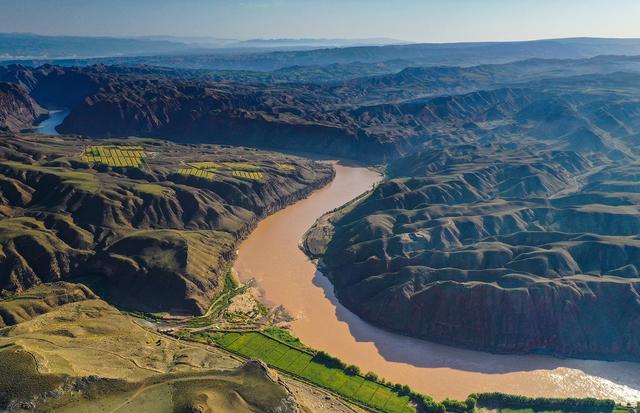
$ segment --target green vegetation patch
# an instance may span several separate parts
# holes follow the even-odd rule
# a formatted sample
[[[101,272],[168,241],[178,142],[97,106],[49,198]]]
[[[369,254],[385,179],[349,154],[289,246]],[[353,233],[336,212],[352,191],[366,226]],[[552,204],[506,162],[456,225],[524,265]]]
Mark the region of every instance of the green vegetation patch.
[[[0,220],[0,242],[5,242],[21,236],[28,236],[40,238],[44,240],[49,239],[53,239],[53,233],[45,227],[41,222],[29,217],[19,217],[17,218],[7,218]]]
[[[494,409],[505,413],[552,412],[575,413],[611,413],[616,407],[615,401],[607,399],[583,398],[549,398],[541,397],[533,398],[524,396],[507,394],[495,392],[493,393],[481,393],[469,395],[469,399],[473,399],[477,401],[477,406],[483,408]]]
[[[284,330],[275,328],[268,328],[264,333],[258,332],[237,333],[203,332],[195,334],[205,335],[208,342],[212,339],[220,346],[246,357],[260,359],[271,366],[304,379],[314,384],[330,390],[348,399],[384,412],[397,413],[416,412],[410,403],[409,397],[400,395],[391,388],[375,381],[367,379],[359,375],[348,375],[345,367],[339,366],[337,360],[330,358],[326,354],[313,352]]]
[[[169,188],[155,184],[136,184],[134,188],[137,191],[142,193],[149,194],[156,196],[164,196],[171,195],[174,191]]]
[[[71,185],[80,190],[88,192],[95,192],[99,189],[99,184],[98,180],[94,174],[87,172],[71,171],[56,167],[48,167],[28,164],[12,161],[0,162],[0,164],[15,170],[22,171],[27,171],[45,174],[53,175],[59,178],[63,183]]]
[[[3,409],[13,400],[28,400],[37,395],[40,395],[53,390],[62,385],[64,381],[64,376],[51,374],[39,374],[36,362],[34,358],[31,354],[16,347],[10,347],[0,352],[0,372],[4,372],[0,376],[0,408]]]
[[[292,335],[289,330],[277,327],[267,327],[263,332],[264,334],[273,338],[277,340],[285,343],[292,347],[303,350],[307,351],[311,351],[311,349],[302,343],[299,338]]]
[[[219,320],[225,316],[226,309],[229,307],[232,298],[246,291],[246,286],[240,286],[234,277],[230,268],[226,268],[223,289],[213,298],[209,307],[204,316],[194,317],[187,322],[187,326],[194,328],[205,327],[211,325],[215,320]]]
[[[297,359],[304,355],[300,352],[293,349],[287,349],[281,357],[274,362],[274,366],[283,370],[289,369]]]

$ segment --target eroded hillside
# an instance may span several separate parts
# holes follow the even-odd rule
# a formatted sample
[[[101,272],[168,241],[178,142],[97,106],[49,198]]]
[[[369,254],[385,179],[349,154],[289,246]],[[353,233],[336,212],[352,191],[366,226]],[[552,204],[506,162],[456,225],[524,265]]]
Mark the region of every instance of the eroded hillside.
[[[38,105],[29,95],[27,91],[23,86],[12,83],[6,83],[0,82],[0,130],[18,132],[25,128],[31,127],[38,117],[44,114],[45,110]]]
[[[84,68],[0,66],[0,80],[20,85],[36,101],[67,108],[71,112],[57,130],[98,137],[133,136],[152,136],[183,142],[209,142],[322,153],[375,162],[386,162],[425,148],[477,142],[505,143],[542,141],[576,151],[611,153],[615,158],[635,149],[640,129],[637,58],[608,57],[575,61],[535,60],[507,64],[470,67],[437,67],[407,68],[396,73],[323,83],[288,83],[248,81],[210,77],[203,74],[148,67],[93,66]]]
[[[0,213],[2,217],[0,224],[0,285],[3,295],[8,295],[41,283],[80,277],[114,303],[134,310],[201,313],[207,309],[211,298],[220,288],[225,269],[232,259],[236,243],[251,230],[260,218],[297,200],[332,179],[333,171],[330,166],[279,154],[240,148],[223,148],[216,146],[182,146],[159,141],[134,139],[115,141],[93,141],[82,138],[3,135],[0,139]]]
[[[524,353],[539,351],[567,356],[625,359],[640,359],[640,266],[638,165],[635,160],[612,161],[604,156],[585,156],[572,151],[537,148],[463,145],[442,150],[424,151],[389,165],[390,178],[364,197],[323,219],[307,234],[305,245],[308,252],[322,259],[324,270],[333,280],[339,299],[355,312],[379,326],[430,340],[490,351]]]

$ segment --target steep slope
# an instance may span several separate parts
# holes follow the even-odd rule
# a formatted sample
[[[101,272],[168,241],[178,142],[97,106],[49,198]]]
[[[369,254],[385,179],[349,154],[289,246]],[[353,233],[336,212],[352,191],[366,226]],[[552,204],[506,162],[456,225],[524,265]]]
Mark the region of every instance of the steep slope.
[[[2,135],[0,141],[0,212],[4,218],[0,227],[0,289],[5,296],[44,282],[61,281],[80,275],[103,296],[124,307],[138,310],[201,313],[207,309],[211,298],[222,287],[220,280],[233,256],[236,243],[252,229],[259,219],[302,197],[332,179],[333,171],[330,166],[283,155],[239,148],[235,149],[212,146],[183,146],[151,140],[134,140],[99,142],[71,137],[55,138],[32,136]],[[148,154],[140,166],[124,165],[123,151]],[[86,156],[89,149],[96,152],[112,151],[112,157]],[[94,159],[105,159],[111,167]]]
[[[26,89],[15,84],[6,83],[0,82],[0,130],[17,132],[21,130],[32,126],[35,120],[45,112],[28,94]]]
[[[439,151],[425,151],[389,165],[390,178],[362,199],[322,219],[307,234],[304,247],[311,255],[322,258],[322,266],[333,282],[340,301],[365,319],[386,328],[429,340],[490,351],[516,353],[541,352],[583,358],[640,359],[640,277],[640,244],[637,237],[640,226],[637,190],[637,165],[585,158],[574,152],[473,146],[467,145]]]
[[[316,152],[377,162],[395,159],[424,147],[440,147],[453,143],[498,142],[540,142],[563,149],[610,152],[615,156],[636,150],[628,141],[640,132],[640,115],[638,97],[639,73],[609,73],[612,67],[633,68],[633,61],[625,63],[612,58],[583,62],[564,70],[558,61],[528,61],[502,65],[488,65],[465,68],[457,67],[406,68],[398,73],[324,84],[211,81],[205,76],[182,74],[166,69],[143,67],[94,66],[85,68],[68,68],[45,66],[33,69],[20,66],[0,67],[0,79],[23,85],[37,102],[70,108],[70,114],[58,128],[61,132],[103,137],[142,135],[184,142],[206,142]]]
[[[402,156],[423,145],[438,146],[450,144],[453,138],[459,143],[480,142],[540,141],[567,149],[590,151],[632,150],[624,140],[640,131],[640,114],[636,97],[638,75],[588,77],[593,84],[588,90],[580,87],[582,78],[547,82],[540,88],[537,84],[477,91],[464,94],[358,107],[359,102],[387,97],[410,95],[416,91],[411,82],[396,89],[382,87],[376,98],[356,83],[335,87],[292,86],[288,88],[266,88],[231,85],[196,84],[178,81],[121,82],[87,99],[74,110],[61,126],[59,130],[98,136],[124,136],[137,133],[181,140],[223,142],[256,146],[305,150],[376,161]],[[481,85],[455,75],[461,70],[450,69],[452,79],[445,81],[438,77],[433,80],[421,79],[426,84],[433,84],[432,93],[472,89]],[[97,117],[102,122],[87,122]],[[441,70],[440,76],[447,77],[446,71]],[[378,86],[368,85],[374,91]]]
[[[87,98],[72,111],[59,128],[62,133],[79,133],[97,137],[140,135],[166,138],[186,142],[207,142],[242,145],[266,148],[287,149],[328,153],[340,156],[349,156],[354,153],[361,153],[367,157],[374,158],[394,148],[376,139],[360,138],[357,129],[336,122],[332,114],[324,115],[322,107],[336,100],[321,91],[309,90],[304,86],[288,89],[275,89],[235,84],[213,84],[188,81],[154,80],[120,81]]]

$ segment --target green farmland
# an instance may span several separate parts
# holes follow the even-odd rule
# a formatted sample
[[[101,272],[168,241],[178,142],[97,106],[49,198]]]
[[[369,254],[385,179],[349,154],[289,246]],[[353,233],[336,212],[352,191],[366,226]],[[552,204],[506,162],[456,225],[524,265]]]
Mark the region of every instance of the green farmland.
[[[343,368],[330,367],[317,360],[317,356],[312,353],[299,348],[293,347],[259,332],[237,333],[228,333],[212,332],[210,333],[200,333],[198,338],[202,338],[211,343],[215,343],[228,350],[246,357],[260,359],[272,367],[299,377],[319,386],[325,388],[357,403],[368,406],[380,411],[392,413],[414,413],[415,409],[410,403],[408,396],[401,396],[391,388],[358,375],[348,375]]]

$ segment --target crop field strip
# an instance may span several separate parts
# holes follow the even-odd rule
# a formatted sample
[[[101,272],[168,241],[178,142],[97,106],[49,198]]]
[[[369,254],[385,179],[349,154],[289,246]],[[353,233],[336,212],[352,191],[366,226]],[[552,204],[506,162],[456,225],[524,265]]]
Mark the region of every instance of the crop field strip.
[[[408,397],[399,395],[390,388],[381,384],[358,375],[347,375],[343,369],[330,367],[315,361],[312,353],[296,348],[258,332],[250,332],[248,333],[225,333],[221,338],[215,339],[218,345],[246,357],[259,359],[271,366],[295,375],[357,402],[384,412],[395,413],[412,413],[416,411],[410,406]]]
[[[213,162],[206,161],[204,162],[192,162],[188,163],[188,165],[194,168],[198,169],[209,170],[213,170],[221,168],[221,165],[217,163]]]
[[[209,180],[214,180],[217,174],[229,174],[234,177],[257,181],[261,181],[265,179],[265,174],[260,171],[260,166],[244,162],[225,162],[219,163],[206,161],[200,162],[190,162],[185,165],[188,167],[180,168],[178,171],[179,174],[184,175],[193,176]]]
[[[290,172],[295,170],[295,167],[292,165],[288,164],[284,164],[278,163],[276,161],[276,165],[280,170]]]
[[[263,180],[265,175],[261,172],[251,172],[239,170],[235,170],[231,172],[233,176],[247,179],[258,180]]]
[[[91,146],[84,150],[83,154],[81,156],[81,160],[90,163],[102,164],[113,167],[130,167],[141,168],[143,165],[143,158],[147,158],[147,154],[141,146],[106,146]]]
[[[213,180],[214,179],[216,175],[213,173],[206,170],[193,168],[182,168],[178,170],[178,174],[185,175],[194,176],[205,179],[209,180]]]

